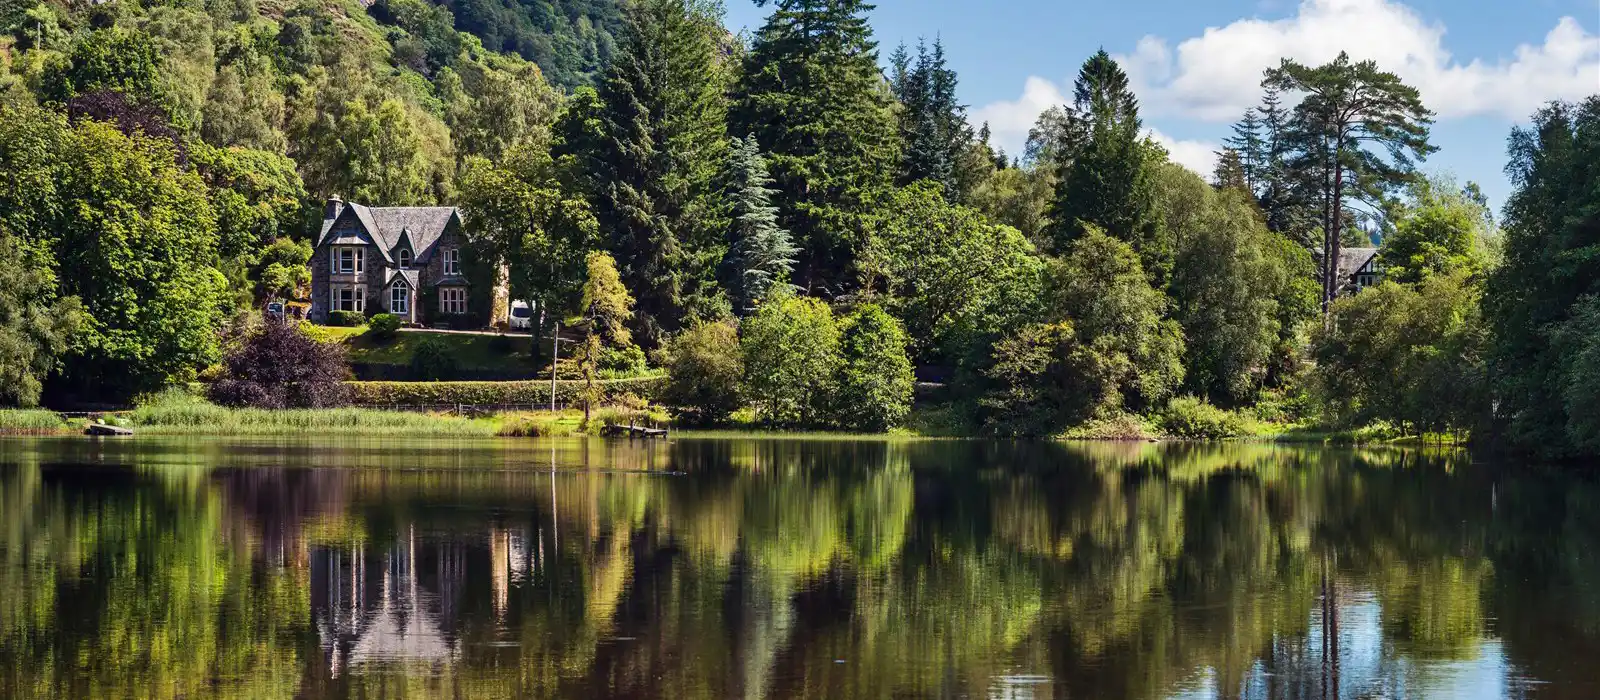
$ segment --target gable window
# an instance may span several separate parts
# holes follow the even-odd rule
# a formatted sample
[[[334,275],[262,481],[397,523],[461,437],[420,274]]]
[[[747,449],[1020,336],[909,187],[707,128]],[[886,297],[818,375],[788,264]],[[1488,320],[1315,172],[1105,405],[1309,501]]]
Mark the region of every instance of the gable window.
[[[364,249],[355,247],[340,247],[334,249],[334,256],[333,269],[336,273],[345,274],[358,274],[364,272]]]
[[[335,311],[347,311],[359,313],[364,312],[364,305],[365,289],[360,286],[344,286],[332,288],[331,308]]]
[[[397,255],[398,266],[402,269],[407,269],[411,267],[412,263],[412,251],[408,248],[402,248]]]
[[[390,289],[389,312],[396,314],[408,314],[409,310],[410,288],[400,285],[396,285]]]
[[[440,289],[441,312],[448,314],[466,314],[466,289],[459,287],[446,287]]]
[[[456,248],[444,249],[443,270],[444,274],[449,275],[460,275],[460,251]]]

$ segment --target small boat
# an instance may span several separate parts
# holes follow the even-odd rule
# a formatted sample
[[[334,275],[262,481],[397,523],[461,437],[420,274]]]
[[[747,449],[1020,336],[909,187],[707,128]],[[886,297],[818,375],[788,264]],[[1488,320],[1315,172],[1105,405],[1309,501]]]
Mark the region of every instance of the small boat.
[[[132,436],[135,432],[131,429],[100,423],[94,423],[87,426],[85,430],[85,435],[90,436]]]

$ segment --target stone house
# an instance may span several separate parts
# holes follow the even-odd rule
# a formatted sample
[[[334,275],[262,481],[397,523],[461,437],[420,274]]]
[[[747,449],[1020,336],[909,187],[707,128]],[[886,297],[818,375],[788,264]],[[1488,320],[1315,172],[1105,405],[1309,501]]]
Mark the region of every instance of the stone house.
[[[328,199],[311,261],[312,290],[311,321],[326,323],[332,311],[350,311],[366,315],[393,313],[405,323],[422,325],[481,326],[505,323],[508,309],[508,290],[492,269],[477,276],[499,279],[472,279],[461,232],[462,216],[456,207],[369,207],[335,197]]]

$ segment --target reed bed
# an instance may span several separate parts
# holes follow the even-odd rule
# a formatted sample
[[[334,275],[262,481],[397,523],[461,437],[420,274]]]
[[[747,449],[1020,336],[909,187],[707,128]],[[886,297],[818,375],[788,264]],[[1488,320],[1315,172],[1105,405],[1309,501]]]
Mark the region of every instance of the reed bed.
[[[49,434],[63,432],[69,429],[69,425],[57,414],[51,411],[39,409],[2,409],[0,413],[0,434]]]
[[[398,412],[356,408],[282,409],[230,408],[216,405],[199,398],[164,396],[140,405],[131,415],[133,426],[143,433],[164,434],[251,435],[343,434],[358,435],[392,432],[413,436],[441,436],[480,437],[497,435],[500,421],[486,418],[468,418],[438,414]]]

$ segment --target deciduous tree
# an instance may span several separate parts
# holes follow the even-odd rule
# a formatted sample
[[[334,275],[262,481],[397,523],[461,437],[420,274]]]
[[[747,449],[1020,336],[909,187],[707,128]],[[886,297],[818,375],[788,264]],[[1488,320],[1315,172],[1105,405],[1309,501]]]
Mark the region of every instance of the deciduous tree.
[[[762,421],[776,426],[815,427],[825,425],[839,363],[839,330],[832,311],[819,299],[780,294],[767,299],[741,326],[741,340],[745,361],[745,384],[750,400]]]
[[[915,380],[907,351],[907,336],[899,322],[875,304],[863,304],[842,320],[840,338],[840,363],[832,401],[831,422],[846,431],[884,432],[901,424],[910,413]]]

